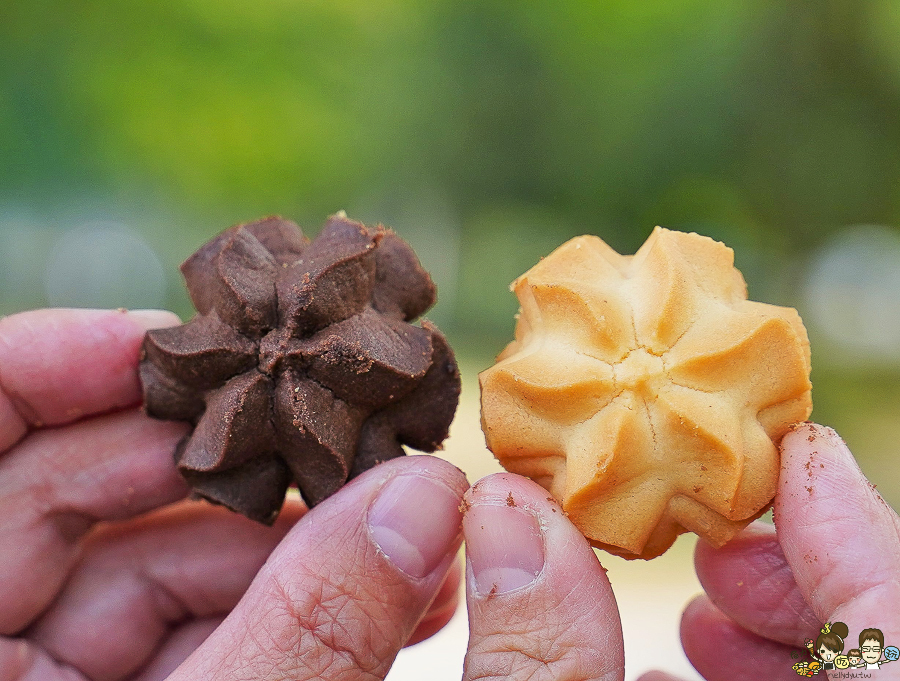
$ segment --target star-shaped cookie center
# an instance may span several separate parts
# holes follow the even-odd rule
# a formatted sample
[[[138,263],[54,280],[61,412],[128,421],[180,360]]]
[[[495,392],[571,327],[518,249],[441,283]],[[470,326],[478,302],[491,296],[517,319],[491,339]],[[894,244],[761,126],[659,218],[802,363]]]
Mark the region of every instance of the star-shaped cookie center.
[[[644,348],[638,348],[629,352],[623,360],[613,366],[613,375],[616,387],[622,390],[631,391],[643,397],[653,397],[659,386],[666,382],[664,362],[662,358],[649,352]]]

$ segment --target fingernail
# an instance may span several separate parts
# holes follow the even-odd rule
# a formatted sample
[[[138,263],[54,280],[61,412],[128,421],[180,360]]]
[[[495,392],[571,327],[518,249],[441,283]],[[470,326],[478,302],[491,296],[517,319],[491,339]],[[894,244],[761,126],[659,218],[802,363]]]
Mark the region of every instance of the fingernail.
[[[534,582],[544,567],[544,544],[538,520],[531,512],[519,507],[504,505],[475,504],[468,510],[464,519],[467,551],[475,583],[477,593],[484,596],[504,593],[527,586]]]
[[[147,330],[172,327],[181,324],[181,320],[172,312],[165,310],[148,309],[144,310],[129,310],[125,313],[140,324]]]
[[[425,577],[437,568],[447,557],[458,549],[461,523],[460,496],[441,482],[419,475],[402,475],[389,480],[379,492],[369,511],[368,520],[371,537],[387,558],[403,572],[415,578]]]

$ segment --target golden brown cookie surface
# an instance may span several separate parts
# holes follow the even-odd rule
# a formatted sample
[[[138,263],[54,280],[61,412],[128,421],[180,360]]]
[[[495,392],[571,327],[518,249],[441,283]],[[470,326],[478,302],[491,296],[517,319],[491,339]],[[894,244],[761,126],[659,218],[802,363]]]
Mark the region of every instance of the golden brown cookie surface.
[[[811,411],[810,354],[806,332],[795,310],[747,300],[745,281],[733,265],[733,251],[707,237],[657,228],[634,256],[619,255],[596,236],[571,239],[512,284],[521,306],[514,341],[499,355],[497,364],[481,374],[482,423],[489,448],[508,470],[531,477],[547,488],[591,543],[626,557],[652,558],[664,552],[681,532],[691,531],[720,546],[767,508],[775,494],[779,464],[776,444],[793,423],[807,419]]]

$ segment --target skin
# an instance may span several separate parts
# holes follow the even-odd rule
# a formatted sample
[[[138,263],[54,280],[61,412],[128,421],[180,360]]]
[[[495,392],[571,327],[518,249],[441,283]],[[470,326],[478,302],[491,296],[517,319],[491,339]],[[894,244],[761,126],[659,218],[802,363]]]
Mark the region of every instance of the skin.
[[[210,504],[183,501],[189,491],[172,466],[172,449],[186,431],[182,424],[152,420],[141,413],[137,366],[140,343],[146,329],[179,323],[173,314],[74,310],[41,310],[0,319],[0,515],[0,677],[4,679],[66,680],[163,679],[218,628],[229,613],[235,616],[225,633],[242,628],[249,638],[265,627],[261,620],[241,625],[240,618],[261,607],[271,612],[285,603],[263,580],[240,610],[235,608],[276,547],[307,512],[300,502],[289,500],[274,527],[267,528]],[[407,625],[390,646],[414,642],[434,633],[450,619],[457,605],[461,570],[454,557],[458,539],[447,544],[448,558],[436,574],[410,587],[405,601]],[[435,468],[461,496],[467,485],[459,471],[432,459],[416,465]],[[302,550],[310,540],[295,533],[281,554]],[[269,581],[287,580],[288,566],[266,567]],[[356,557],[339,553],[331,561],[336,567]],[[204,660],[224,653],[208,648]],[[382,572],[375,575],[382,580],[397,578]]]
[[[43,310],[0,319],[0,583],[0,679],[18,681],[92,681],[180,679],[381,679],[401,647],[440,630],[456,608],[461,572],[456,556],[463,537],[466,541],[466,597],[471,629],[463,680],[624,679],[623,641],[614,595],[595,554],[542,488],[511,473],[489,476],[470,488],[463,474],[445,461],[424,455],[393,460],[362,475],[311,511],[290,500],[273,528],[266,528],[211,505],[184,500],[188,490],[173,468],[170,455],[185,427],[146,418],[139,409],[138,352],[145,329],[178,323],[169,313]],[[695,563],[706,593],[688,606],[682,622],[682,642],[693,664],[709,679],[791,678],[790,653],[825,621],[842,621],[858,631],[876,621],[888,640],[900,640],[900,626],[882,605],[900,601],[900,521],[867,483],[838,436],[819,426],[804,425],[786,437],[776,506],[777,531],[758,522],[721,550],[699,544]],[[663,681],[674,677],[650,671],[642,681]],[[411,499],[424,511],[416,515],[403,506]],[[433,518],[424,509],[437,503],[444,510]]]

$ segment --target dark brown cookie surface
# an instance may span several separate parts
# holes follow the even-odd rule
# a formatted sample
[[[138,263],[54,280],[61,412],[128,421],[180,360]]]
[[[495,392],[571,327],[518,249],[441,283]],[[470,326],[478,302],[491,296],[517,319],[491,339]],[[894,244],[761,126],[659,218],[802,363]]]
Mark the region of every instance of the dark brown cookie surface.
[[[320,235],[310,242],[296,225],[276,217],[230,228],[199,249],[181,267],[197,316],[182,326],[147,332],[140,368],[147,414],[157,418],[190,421],[195,428],[175,451],[177,466],[196,494],[265,523],[273,522],[293,481],[310,507],[338,490],[347,480],[382,461],[404,454],[401,444],[433,452],[445,439],[458,402],[460,387],[459,371],[447,342],[432,323],[410,324],[435,302],[435,287],[410,247],[390,230],[367,227],[340,214],[330,218]]]

